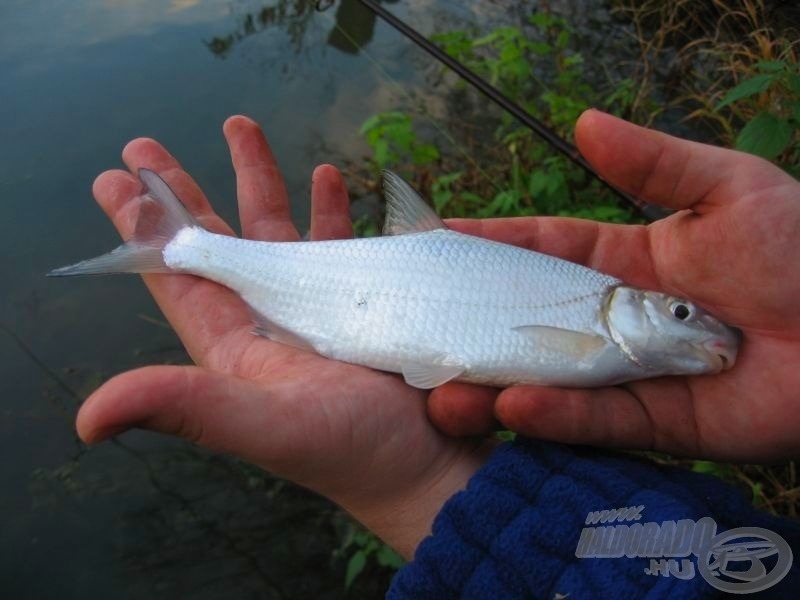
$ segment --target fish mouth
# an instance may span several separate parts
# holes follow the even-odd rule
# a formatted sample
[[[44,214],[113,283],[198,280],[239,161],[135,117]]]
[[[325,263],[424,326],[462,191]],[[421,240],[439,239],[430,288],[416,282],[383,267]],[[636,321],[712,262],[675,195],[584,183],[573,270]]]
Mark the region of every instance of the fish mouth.
[[[728,340],[712,339],[703,344],[703,348],[707,353],[708,357],[713,361],[715,367],[715,372],[725,371],[730,369],[735,365],[737,354],[738,344],[731,344]]]

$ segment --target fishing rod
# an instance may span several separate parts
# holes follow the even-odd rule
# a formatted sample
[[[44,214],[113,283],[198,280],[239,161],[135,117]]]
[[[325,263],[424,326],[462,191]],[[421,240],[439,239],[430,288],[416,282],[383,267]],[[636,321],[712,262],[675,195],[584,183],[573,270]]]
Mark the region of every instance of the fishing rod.
[[[465,65],[445,52],[420,33],[373,0],[359,0],[359,2],[437,60],[447,66],[494,102],[509,112],[553,147],[590,175],[596,178],[649,221],[654,221],[669,214],[664,209],[649,204],[618,188],[600,176],[583,157],[575,146],[565,140],[522,107]],[[318,9],[323,10],[333,2],[318,2]]]

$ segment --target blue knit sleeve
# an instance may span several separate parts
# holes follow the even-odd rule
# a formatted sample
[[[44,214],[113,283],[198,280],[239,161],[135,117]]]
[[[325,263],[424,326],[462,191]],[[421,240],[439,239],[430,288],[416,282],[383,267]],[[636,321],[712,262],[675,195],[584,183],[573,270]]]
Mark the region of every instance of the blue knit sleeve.
[[[420,544],[413,560],[394,577],[388,598],[596,598],[688,598],[713,597],[722,593],[701,576],[696,555],[681,558],[681,542],[691,545],[690,535],[710,537],[737,527],[759,527],[778,534],[800,560],[800,524],[756,511],[742,494],[715,478],[676,468],[662,467],[634,457],[603,453],[595,449],[574,448],[553,444],[520,439],[500,446],[464,489],[448,500],[434,522],[431,535]],[[800,570],[783,549],[784,562],[790,560],[787,576],[755,597],[800,597]],[[780,565],[780,552],[762,561],[769,568]],[[728,570],[740,570],[752,564],[744,560]],[[707,529],[712,518],[717,529]]]

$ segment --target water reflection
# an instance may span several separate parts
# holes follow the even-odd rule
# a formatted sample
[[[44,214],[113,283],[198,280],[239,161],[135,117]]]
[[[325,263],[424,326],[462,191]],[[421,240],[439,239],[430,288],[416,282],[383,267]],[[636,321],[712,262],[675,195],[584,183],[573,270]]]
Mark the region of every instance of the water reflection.
[[[225,58],[235,45],[249,37],[274,26],[281,27],[288,35],[294,52],[298,53],[302,50],[306,32],[310,22],[316,14],[315,0],[279,0],[275,4],[271,4],[252,11],[247,11],[240,19],[241,23],[235,31],[221,36],[216,36],[206,43],[210,51],[221,58]]]
[[[0,17],[0,61],[14,58],[28,60],[37,55],[63,49],[89,46],[128,36],[133,32],[144,36],[160,30],[165,26],[186,25],[218,21],[224,18],[230,7],[228,0],[119,0],[11,0],[3,0]],[[39,27],[29,27],[30,20],[35,20]]]
[[[315,0],[279,0],[278,2],[245,13],[238,28],[233,32],[220,36],[216,36],[206,43],[210,51],[221,58],[227,57],[233,47],[248,37],[259,33],[271,27],[280,27],[288,34],[295,53],[299,53],[303,48],[305,36],[309,25],[316,15],[330,10],[331,3],[319,3]],[[327,44],[347,54],[355,54],[373,39],[376,16],[357,0],[341,0],[336,8],[334,21],[327,38]],[[386,4],[394,4],[399,0],[382,0]]]
[[[342,0],[337,8],[335,18],[335,26],[331,31],[328,37],[328,44],[337,49],[344,52],[354,54],[358,53],[361,47],[367,45],[372,39],[374,31],[376,16],[368,10],[357,0]],[[384,4],[394,4],[398,0],[384,0]]]

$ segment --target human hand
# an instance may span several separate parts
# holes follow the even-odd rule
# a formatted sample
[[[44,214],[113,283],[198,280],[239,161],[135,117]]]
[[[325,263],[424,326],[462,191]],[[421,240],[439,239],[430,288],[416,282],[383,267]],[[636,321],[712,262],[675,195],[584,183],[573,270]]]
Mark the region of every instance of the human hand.
[[[333,499],[408,558],[446,499],[462,487],[484,460],[491,446],[482,441],[447,438],[433,427],[425,416],[425,392],[409,387],[397,376],[335,361],[255,336],[248,308],[235,293],[215,283],[188,275],[144,275],[144,281],[198,366],[156,366],[135,370],[115,377],[98,389],[82,406],[77,419],[78,434],[88,443],[97,442],[135,426],[178,436],[212,449],[236,454],[276,474],[295,481]],[[223,126],[236,172],[239,210],[244,238],[293,242],[301,238],[290,219],[287,195],[275,161],[257,124],[244,117],[232,117]],[[210,231],[232,235],[232,230],[215,213],[197,185],[166,150],[153,140],[138,138],[125,147],[122,158],[130,171],[111,170],[98,176],[93,189],[95,198],[125,239],[131,236],[136,221],[141,183],[131,174],[143,167],[156,171],[166,180],[198,221]],[[340,173],[328,164],[313,171],[311,239],[352,237],[347,194]]]
[[[800,317],[800,183],[770,163],[750,155],[683,140],[646,130],[597,111],[586,111],[577,124],[576,137],[581,152],[603,177],[621,188],[651,202],[680,211],[648,226],[615,225],[563,218],[526,218],[486,220],[455,220],[448,223],[454,229],[547,253],[589,266],[625,280],[630,284],[689,298],[725,322],[742,330],[744,336],[735,368],[716,375],[661,378],[590,390],[521,386],[499,391],[456,383],[443,386],[430,394],[428,411],[432,420],[444,431],[454,435],[476,435],[496,428],[496,419],[508,429],[541,439],[570,443],[664,451],[672,454],[728,460],[768,460],[796,456],[800,450]]]

